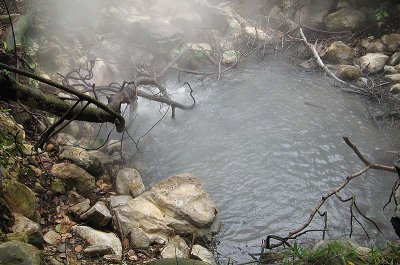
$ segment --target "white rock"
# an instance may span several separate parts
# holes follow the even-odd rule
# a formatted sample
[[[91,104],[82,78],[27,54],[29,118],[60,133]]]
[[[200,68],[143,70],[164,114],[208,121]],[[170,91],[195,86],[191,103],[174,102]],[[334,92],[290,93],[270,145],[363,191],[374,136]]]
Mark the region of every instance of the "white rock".
[[[394,94],[400,94],[400,83],[398,83],[393,85],[392,85],[390,89],[390,92]]]
[[[393,53],[390,58],[388,62],[388,65],[393,66],[394,66],[400,63],[400,51]]]
[[[196,244],[197,245],[193,245],[191,254],[195,257],[199,259],[212,265],[214,265],[216,264],[212,253],[207,249],[200,245]]]
[[[386,75],[385,78],[387,80],[391,82],[396,83],[400,82],[400,74],[388,74],[390,75]]]
[[[83,220],[86,220],[92,224],[99,227],[103,227],[107,225],[111,220],[112,217],[110,212],[104,202],[100,201],[98,201],[95,205],[86,212],[79,217]]]
[[[74,233],[78,234],[80,237],[86,240],[92,245],[105,246],[105,247],[109,246],[112,248],[114,255],[106,258],[117,259],[115,260],[120,260],[122,256],[122,247],[121,243],[119,239],[115,234],[111,233],[102,232],[86,226],[74,226],[72,229]]]
[[[380,72],[384,67],[389,58],[387,55],[380,53],[369,53],[359,58],[361,59],[360,60],[360,64],[361,68],[363,71],[367,71],[374,74]]]
[[[17,213],[13,213],[14,218],[15,220],[14,224],[12,228],[12,231],[16,233],[25,233],[28,237],[28,242],[31,244],[35,245],[39,245],[43,244],[44,241],[43,236],[40,225],[34,222],[22,215]]]
[[[142,179],[139,173],[136,169],[124,168],[119,171],[116,178],[115,183],[116,192],[120,195],[131,195],[132,197],[136,197],[143,193],[145,191],[145,187],[143,183]]]
[[[229,50],[224,52],[222,58],[223,56],[222,62],[225,64],[231,64],[235,63],[238,59],[239,55],[239,52],[233,50]]]
[[[384,72],[390,74],[396,74],[398,73],[397,69],[393,66],[385,65],[384,68]]]
[[[115,196],[110,196],[109,201],[109,205],[111,210],[117,207],[127,204],[132,198],[131,196],[127,195],[113,195]]]
[[[170,240],[165,246],[161,252],[161,255],[163,259],[172,258],[176,258],[174,257],[181,258],[188,258],[189,252],[189,248],[185,241],[179,236],[176,236]]]

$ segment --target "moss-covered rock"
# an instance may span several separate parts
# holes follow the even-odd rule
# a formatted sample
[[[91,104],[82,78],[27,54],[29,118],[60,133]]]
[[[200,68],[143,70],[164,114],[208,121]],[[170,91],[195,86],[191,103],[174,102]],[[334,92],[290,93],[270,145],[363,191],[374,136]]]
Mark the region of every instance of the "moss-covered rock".
[[[12,117],[12,116],[6,113],[2,112],[0,112],[0,131],[4,131],[5,132],[13,134],[11,135],[16,135],[15,139],[20,143],[24,141],[25,139],[25,132],[22,125],[18,124]]]
[[[35,247],[29,244],[21,242],[14,241],[10,241],[4,243],[0,245],[0,264],[15,265],[38,265],[42,264],[42,253]]]
[[[55,179],[51,184],[51,191],[52,191],[57,194],[61,194],[65,193],[65,189],[64,184],[60,179]]]
[[[3,185],[1,188],[1,192],[4,199],[7,204],[12,211],[20,214],[30,219],[35,219],[37,216],[36,210],[37,204],[37,200],[33,191],[23,184],[22,184],[15,180],[11,179],[7,179],[3,181]]]

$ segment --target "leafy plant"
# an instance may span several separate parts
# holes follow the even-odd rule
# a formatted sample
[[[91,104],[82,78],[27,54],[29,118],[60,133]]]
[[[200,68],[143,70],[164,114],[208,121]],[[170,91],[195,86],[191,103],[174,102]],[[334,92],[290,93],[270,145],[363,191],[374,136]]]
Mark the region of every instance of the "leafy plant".
[[[380,22],[384,20],[389,17],[389,14],[386,8],[377,8],[375,11],[375,16],[377,21]]]

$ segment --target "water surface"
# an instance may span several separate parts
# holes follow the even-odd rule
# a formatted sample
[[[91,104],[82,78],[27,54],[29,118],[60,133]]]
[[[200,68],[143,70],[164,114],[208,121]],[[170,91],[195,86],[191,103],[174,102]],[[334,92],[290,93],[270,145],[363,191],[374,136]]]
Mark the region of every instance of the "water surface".
[[[324,193],[337,186],[345,176],[361,168],[362,164],[343,141],[341,136],[348,136],[373,161],[391,164],[394,158],[374,149],[378,148],[391,150],[398,146],[395,140],[398,136],[395,129],[385,128],[387,138],[381,133],[375,123],[368,116],[364,101],[358,97],[340,92],[331,79],[318,74],[305,73],[287,63],[273,62],[253,65],[233,70],[220,83],[208,84],[195,84],[195,94],[198,104],[194,111],[177,111],[177,120],[172,120],[168,114],[150,133],[141,145],[142,155],[141,173],[148,187],[161,179],[178,173],[189,172],[201,179],[209,193],[216,202],[220,211],[219,216],[225,225],[219,237],[219,252],[238,261],[250,259],[246,252],[257,252],[262,240],[269,234],[285,235],[306,221],[311,210]],[[379,224],[384,233],[380,234],[368,223],[364,222],[374,239],[396,238],[390,226],[390,215],[392,207],[383,212],[382,207],[388,199],[392,185],[396,178],[394,174],[370,171],[367,175],[356,180],[341,194],[345,196],[356,195],[358,203],[365,213]],[[349,207],[334,200],[326,205],[329,216],[329,235],[334,237],[349,234]],[[142,125],[136,135],[140,135],[139,131],[145,132],[167,109],[159,109],[158,104],[141,101],[137,123]],[[188,101],[187,90],[176,83],[168,83],[175,99]],[[356,239],[364,240],[363,234],[359,226],[355,226]],[[320,239],[319,234],[308,234],[308,238]],[[322,228],[319,218],[313,228]]]

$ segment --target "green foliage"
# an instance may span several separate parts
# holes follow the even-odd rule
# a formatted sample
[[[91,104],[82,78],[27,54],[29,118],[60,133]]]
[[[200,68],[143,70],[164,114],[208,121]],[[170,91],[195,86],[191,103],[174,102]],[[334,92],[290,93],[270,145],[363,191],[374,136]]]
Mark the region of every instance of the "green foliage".
[[[375,16],[377,21],[380,22],[388,18],[389,16],[388,10],[385,8],[380,7],[382,8],[377,8],[375,11]]]

